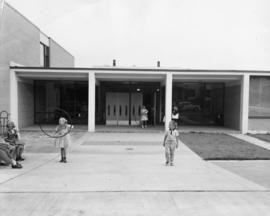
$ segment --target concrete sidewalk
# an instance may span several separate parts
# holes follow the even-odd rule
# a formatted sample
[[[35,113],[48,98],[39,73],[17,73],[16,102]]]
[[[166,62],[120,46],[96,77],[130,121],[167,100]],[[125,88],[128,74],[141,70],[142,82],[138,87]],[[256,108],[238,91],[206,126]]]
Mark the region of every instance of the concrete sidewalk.
[[[209,162],[204,161],[182,143],[176,153],[174,167],[168,167],[164,166],[164,150],[162,146],[162,136],[158,134],[154,135],[156,136],[135,134],[132,136],[125,134],[87,134],[73,146],[68,156],[68,164],[58,163],[58,158],[54,159],[55,155],[48,155],[46,164],[40,165],[35,169],[31,168],[31,172],[27,171],[28,165],[31,161],[31,156],[25,163],[26,173],[5,183],[0,189],[3,192],[37,191],[42,192],[69,191],[73,192],[78,191],[187,191],[191,190],[206,191],[212,190],[214,191],[235,190],[239,191],[248,190],[264,190],[265,188],[229,172]],[[141,145],[135,145],[134,142],[145,142]],[[39,154],[39,157],[46,158],[45,154]],[[102,140],[103,145],[97,145],[97,143]],[[111,145],[114,140],[117,144]],[[151,142],[151,146],[146,144]],[[130,141],[133,145],[128,144]],[[32,184],[36,182],[39,184]]]
[[[164,162],[164,150],[162,146],[163,134],[147,134],[87,133],[72,146],[67,164],[59,163],[57,154],[40,154],[27,155],[23,170],[16,170],[4,169],[5,173],[12,172],[11,178],[5,178],[0,185],[0,208],[5,215],[114,215],[166,215],[223,215],[255,215],[259,212],[270,212],[270,208],[267,201],[270,201],[270,194],[267,188],[228,171],[210,162],[204,161],[182,143],[176,153],[175,167],[165,167]],[[253,202],[253,206],[248,205]]]
[[[259,139],[248,135],[242,134],[229,134],[234,137],[242,140],[253,144],[269,150],[270,150],[270,143]]]

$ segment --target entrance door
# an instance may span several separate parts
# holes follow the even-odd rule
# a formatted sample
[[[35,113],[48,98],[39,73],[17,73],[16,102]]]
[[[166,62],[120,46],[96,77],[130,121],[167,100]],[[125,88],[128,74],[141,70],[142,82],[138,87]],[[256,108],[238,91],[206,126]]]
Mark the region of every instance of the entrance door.
[[[140,111],[142,107],[143,101],[143,94],[141,93],[132,93],[131,96],[131,125],[139,125],[140,123]]]
[[[128,125],[129,121],[129,116],[128,112],[129,108],[129,97],[128,93],[115,93],[109,92],[107,93],[106,94],[106,125]]]
[[[118,119],[117,125],[128,125],[129,123],[128,107],[129,103],[129,97],[128,93],[117,93],[118,104],[117,113],[117,121]]]

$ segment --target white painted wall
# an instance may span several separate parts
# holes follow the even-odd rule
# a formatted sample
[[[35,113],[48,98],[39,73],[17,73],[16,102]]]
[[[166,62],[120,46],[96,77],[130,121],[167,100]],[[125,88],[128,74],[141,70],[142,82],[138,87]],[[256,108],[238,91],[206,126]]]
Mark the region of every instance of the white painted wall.
[[[11,60],[17,64],[31,66],[40,66],[40,49],[39,44],[40,36],[39,29],[31,23],[14,9],[7,4],[5,4],[4,7],[3,15],[0,20],[2,24],[2,31],[0,34],[0,111],[3,110],[10,111],[10,99],[9,92],[13,96],[11,93],[10,82],[10,72],[9,68]]]
[[[18,128],[24,128],[22,127],[30,126],[34,124],[34,89],[32,81],[28,82],[22,80],[18,82]]]
[[[10,107],[10,120],[13,121],[18,127],[18,84],[16,72],[13,70],[11,70],[10,73]]]
[[[165,129],[168,130],[169,128],[169,122],[171,121],[172,109],[172,87],[173,85],[172,80],[173,78],[172,73],[168,72],[166,75],[166,79],[165,94]]]
[[[245,74],[242,76],[241,85],[241,100],[240,123],[241,132],[244,134],[245,134],[248,132],[249,114],[249,94],[250,78],[249,74]]]
[[[95,130],[95,82],[96,84],[95,73],[93,72],[89,72],[88,77],[88,90],[89,88],[88,97],[88,131],[90,132],[94,132]]]

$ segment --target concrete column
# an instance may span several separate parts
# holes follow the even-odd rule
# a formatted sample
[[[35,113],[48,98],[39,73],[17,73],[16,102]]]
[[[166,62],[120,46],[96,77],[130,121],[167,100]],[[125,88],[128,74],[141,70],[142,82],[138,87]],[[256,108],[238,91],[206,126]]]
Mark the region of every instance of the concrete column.
[[[242,78],[241,87],[241,106],[240,115],[241,113],[240,119],[241,133],[246,134],[248,131],[249,110],[249,91],[250,79],[250,75],[248,74],[244,74]]]
[[[10,120],[14,122],[17,127],[19,127],[18,116],[18,83],[17,76],[14,70],[10,70]]]
[[[170,72],[169,71],[166,75],[166,81],[165,92],[166,90],[165,97],[165,129],[168,130],[169,126],[169,122],[171,121],[172,109],[172,84],[173,86],[172,79],[172,73]]]
[[[89,89],[88,96],[88,131],[90,132],[94,132],[95,130],[95,73],[93,72],[89,72],[88,79],[88,91]]]

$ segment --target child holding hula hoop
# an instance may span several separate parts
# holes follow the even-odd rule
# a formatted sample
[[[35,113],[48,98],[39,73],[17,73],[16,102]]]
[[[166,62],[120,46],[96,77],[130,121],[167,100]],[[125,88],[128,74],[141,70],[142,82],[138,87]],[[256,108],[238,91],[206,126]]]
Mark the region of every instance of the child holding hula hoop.
[[[62,116],[59,120],[59,124],[56,128],[55,136],[60,136],[55,139],[55,146],[60,149],[61,156],[61,160],[59,162],[67,163],[67,160],[66,158],[67,150],[71,142],[70,133],[69,133],[73,127],[72,125],[68,124],[67,120],[63,117]]]

